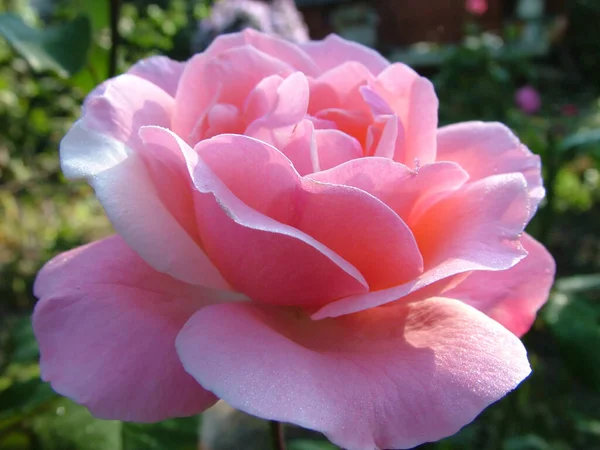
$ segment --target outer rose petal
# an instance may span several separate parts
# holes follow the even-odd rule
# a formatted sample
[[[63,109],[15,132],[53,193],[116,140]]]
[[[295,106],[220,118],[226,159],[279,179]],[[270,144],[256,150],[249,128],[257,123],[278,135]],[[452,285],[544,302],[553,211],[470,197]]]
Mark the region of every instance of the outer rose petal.
[[[373,75],[377,75],[383,70],[391,64],[377,52],[365,46],[343,39],[336,35],[332,34],[320,41],[313,41],[301,44],[300,46],[315,62],[320,68],[322,72],[324,72],[349,61],[356,61],[368,68]]]
[[[438,100],[432,83],[424,77],[420,77],[415,71],[403,64],[395,63],[390,66],[379,75],[373,84],[373,88],[389,105],[394,112],[399,116],[404,132],[404,151],[395,153],[405,159],[399,161],[410,167],[415,167],[434,162],[436,158],[436,137],[438,118]]]
[[[508,127],[500,123],[467,122],[439,128],[437,137],[438,153],[437,160],[442,161],[455,161],[469,173],[472,182],[492,175],[518,172],[525,176],[529,195],[531,216],[535,213],[538,205],[545,193],[541,173],[541,161],[539,156],[532,153],[524,146]]]
[[[127,74],[110,80],[89,96],[85,104],[83,118],[76,123],[61,142],[60,151],[62,170],[68,178],[85,178],[92,186],[116,230],[138,254],[157,270],[187,282],[220,289],[229,287],[198,245],[195,221],[185,200],[192,188],[189,181],[185,182],[185,161],[167,154],[152,153],[140,139],[139,130],[146,125],[168,126],[174,99],[164,91],[150,82],[133,75]]]
[[[313,318],[320,319],[358,312],[411,296],[423,288],[435,286],[441,290],[432,292],[430,287],[425,292],[427,297],[442,294],[451,285],[456,283],[455,275],[475,270],[505,270],[515,265],[527,255],[520,243],[520,237],[528,218],[526,184],[522,174],[506,174],[491,177],[468,184],[434,205],[418,218],[411,217],[409,224],[415,235],[425,263],[425,271],[421,276],[408,283],[391,288],[345,298],[326,305],[314,314]],[[449,278],[446,283],[440,281]]]
[[[543,246],[525,233],[520,241],[529,254],[515,266],[504,271],[491,272],[487,271],[476,271],[471,273],[466,280],[453,289],[444,293],[449,297],[461,300],[483,312],[506,327],[516,335],[521,336],[527,332],[535,319],[536,312],[546,301],[553,282],[555,271],[555,264],[552,257]]]
[[[117,231],[139,255],[155,269],[168,274],[186,282],[219,289],[227,289],[230,287],[187,231],[196,223],[181,225],[169,209],[176,204],[165,205],[150,175],[148,168],[140,155],[135,153],[121,142],[86,127],[85,122],[78,121],[61,142],[61,162],[66,176],[75,178],[85,177],[94,189],[108,216]],[[177,161],[168,161],[172,155],[165,154],[160,157],[176,167]],[[138,146],[142,153],[153,151],[144,149],[142,142]],[[179,217],[187,217],[184,210]],[[175,197],[177,192],[170,192],[171,197]],[[185,202],[181,202],[179,206],[185,206]]]
[[[185,63],[172,60],[164,56],[152,56],[138,62],[129,69],[128,73],[147,80],[161,88],[173,97],[175,97],[179,82],[181,76],[185,67]]]
[[[189,317],[204,305],[222,301],[235,295],[191,286],[155,271],[130,249],[120,237],[116,236],[87,245],[57,256],[44,267],[36,279],[35,294],[40,300],[36,306],[33,318],[34,331],[40,345],[42,378],[50,382],[57,392],[87,406],[93,414],[101,418],[148,422],[198,413],[216,402],[216,397],[202,388],[183,369],[174,348],[175,337]]]
[[[475,309],[455,300],[435,298],[420,302],[379,309],[340,318],[314,322],[296,311],[242,304],[209,306],[196,313],[185,326],[177,339],[177,349],[185,368],[196,380],[236,408],[263,418],[290,422],[325,433],[332,442],[348,450],[361,450],[411,448],[424,442],[437,440],[452,434],[471,421],[486,407],[516,387],[530,372],[525,350],[520,341],[503,327]]]

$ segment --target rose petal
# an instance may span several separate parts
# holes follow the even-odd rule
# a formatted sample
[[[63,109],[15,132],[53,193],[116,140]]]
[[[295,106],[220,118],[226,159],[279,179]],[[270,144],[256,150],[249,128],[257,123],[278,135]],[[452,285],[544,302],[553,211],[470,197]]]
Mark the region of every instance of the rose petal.
[[[525,233],[520,240],[528,254],[524,259],[512,268],[502,271],[475,271],[470,274],[467,279],[451,290],[444,294],[449,297],[461,300],[483,312],[503,325],[517,336],[521,336],[527,332],[535,319],[536,313],[546,301],[553,282],[555,271],[555,264],[552,257],[543,246]]]
[[[528,218],[526,184],[522,174],[506,174],[486,178],[466,185],[435,204],[418,218],[411,218],[409,225],[415,235],[425,263],[425,271],[421,276],[408,283],[391,288],[349,297],[326,305],[313,315],[314,320],[339,316],[372,308],[401,299],[447,278],[473,270],[505,270],[515,265],[527,255],[520,243],[520,237]],[[448,283],[440,283],[438,292],[426,291],[427,296],[442,294],[448,287]]]
[[[348,449],[373,449],[408,448],[451,435],[470,422],[486,407],[516,387],[530,372],[525,349],[519,340],[502,326],[478,311],[459,301],[438,298],[314,323],[298,311],[247,304],[214,305],[203,309],[191,318],[177,338],[177,349],[186,370],[204,386],[236,408],[263,418],[288,422],[322,432],[335,444]]]
[[[300,47],[310,56],[323,72],[338,66],[348,61],[355,61],[363,65],[370,70],[373,75],[377,75],[391,64],[377,52],[363,45],[343,39],[336,35],[331,34],[321,41],[313,41],[300,44]]]
[[[295,169],[299,174],[303,175],[315,172],[320,170],[320,159],[317,148],[317,139],[312,121],[305,119],[296,125],[274,129],[260,126],[249,129],[245,135],[255,138],[273,146],[280,150],[292,163]]]
[[[387,287],[401,283],[419,275],[422,269],[422,260],[412,234],[404,222],[385,205],[372,196],[360,190],[349,187],[316,182],[309,178],[301,179],[285,156],[276,149],[261,142],[242,136],[232,135],[219,137],[201,143],[196,148],[200,157],[217,177],[246,205],[263,214],[307,234],[326,246],[359,269],[372,290]]]
[[[295,125],[305,118],[307,111],[309,96],[308,82],[304,74],[298,72],[294,72],[277,84],[271,82],[268,77],[266,83],[258,85],[252,93],[258,96],[257,88],[262,92],[265,106],[260,107],[267,109],[266,113],[261,117],[254,121],[245,134],[252,135],[252,130],[258,127],[265,127],[272,130],[286,126]],[[276,88],[276,92],[267,92],[264,90]],[[253,111],[258,111],[258,105],[256,105]],[[267,108],[264,107],[268,104]]]
[[[96,88],[85,100],[82,117],[83,127],[92,130],[121,142],[131,149],[136,150],[142,146],[138,133],[139,128],[146,125],[154,125],[168,128],[175,100],[161,88],[149,81],[130,74],[124,74],[108,81]],[[61,162],[63,171],[68,178],[84,178],[97,173],[96,163],[102,166],[108,166],[106,159],[112,159],[111,148],[101,149],[95,148],[91,149],[74,147],[63,148],[61,143]]]
[[[319,170],[326,170],[337,166],[351,160],[362,157],[362,149],[359,142],[352,137],[338,130],[330,129],[315,130],[316,149],[317,148],[319,164]]]
[[[150,82],[131,75],[123,75],[105,84],[104,88],[89,97],[81,120],[76,123],[61,142],[60,152],[63,171],[68,178],[85,178],[92,185],[109,218],[117,231],[139,255],[155,269],[187,282],[225,290],[228,285],[197,244],[197,230],[194,216],[189,214],[189,195],[191,188],[189,175],[185,177],[185,163],[182,159],[157,152],[152,154],[139,137],[139,129],[148,124],[157,123],[165,125],[173,99],[167,93]]]
[[[249,45],[229,49],[211,58],[206,52],[193,57],[186,63],[186,67],[182,75],[177,93],[171,129],[189,143],[193,145],[203,138],[201,131],[204,118],[214,103],[228,103],[242,109],[247,97],[254,87],[263,79],[274,74],[292,72],[293,68],[281,60],[271,56]]]
[[[310,84],[311,96],[310,100],[309,113],[314,115],[323,109],[334,108],[339,108],[353,110],[368,110],[368,106],[364,102],[360,89],[362,87],[373,81],[374,77],[365,66],[355,61],[348,61],[329,70],[313,80]]]
[[[438,161],[455,161],[468,172],[472,182],[492,175],[507,173],[522,173],[525,177],[530,200],[531,217],[535,212],[538,205],[545,194],[541,172],[541,161],[539,156],[532,153],[524,146],[508,127],[500,123],[467,122],[439,128],[437,139],[438,151]]]
[[[42,378],[50,383],[57,392],[87,406],[94,415],[101,418],[146,422],[162,420],[170,417],[197,414],[218,400],[184,371],[174,348],[175,337],[192,314],[205,305],[235,298],[230,294],[191,286],[155,271],[133,252],[120,237],[115,236],[61,254],[49,262],[38,275],[35,286],[35,294],[39,299],[33,315],[34,332],[40,345]]]
[[[319,72],[319,68],[313,61],[310,56],[303,51],[302,48],[272,34],[258,32],[250,28],[237,33],[223,34],[217,37],[210,45],[205,52],[209,57],[214,57],[232,48],[247,45],[249,45],[272,57],[282,60],[297,70],[302,72],[308,76],[316,76]]]
[[[132,66],[127,73],[134,75],[149,81],[162,89],[173,97],[175,97],[181,75],[185,67],[185,63],[172,60],[165,56],[152,56],[141,60]]]
[[[442,196],[449,195],[464,184],[468,180],[468,175],[461,167],[454,163],[447,162],[428,164],[415,171],[402,164],[386,158],[373,157],[356,159],[326,170],[309,175],[312,179],[323,182],[346,185],[358,188],[376,197],[392,209],[402,218],[407,221],[421,210],[425,210]]]
[[[198,193],[195,197],[196,212],[202,243],[211,260],[224,276],[237,290],[246,294],[254,300],[280,304],[311,305],[322,304],[335,298],[366,291],[367,283],[356,268],[320,243],[295,228],[280,223],[247,206],[234,195],[202,160],[194,161],[190,156],[188,168],[193,174],[194,183]],[[153,139],[163,141],[165,146],[178,147],[186,155],[191,152],[196,155],[183,141],[170,131],[156,127],[144,129],[144,133],[153,133]],[[198,144],[203,147],[231,138],[228,134]],[[247,137],[235,136],[240,139],[264,144]]]
[[[410,167],[417,167],[436,161],[436,138],[438,118],[438,102],[432,82],[421,76],[404,64],[394,63],[379,74],[372,87],[376,93],[385,100],[400,119],[404,132],[404,151],[396,154],[403,156],[403,160],[396,159]]]

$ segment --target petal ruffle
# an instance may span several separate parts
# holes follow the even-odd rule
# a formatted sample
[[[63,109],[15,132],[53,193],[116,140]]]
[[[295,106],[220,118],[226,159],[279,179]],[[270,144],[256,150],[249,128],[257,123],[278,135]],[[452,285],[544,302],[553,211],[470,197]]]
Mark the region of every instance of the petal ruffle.
[[[135,64],[129,69],[127,73],[134,75],[149,81],[161,88],[171,96],[175,97],[181,76],[185,67],[185,63],[172,60],[165,56],[151,56],[140,61]]]
[[[420,77],[414,70],[401,63],[396,63],[391,65],[378,75],[371,88],[386,101],[394,113],[398,115],[404,131],[404,150],[396,152],[396,156],[404,158],[400,162],[412,168],[431,163],[436,160],[436,138],[438,119],[438,100],[432,83],[424,77]]]
[[[120,141],[86,127],[85,121],[80,121],[75,124],[61,143],[61,162],[66,175],[72,177],[85,177],[94,189],[115,229],[139,255],[155,269],[189,283],[219,289],[229,289],[228,284],[209,260],[196,240],[197,230],[195,223],[186,222],[195,219],[187,214],[186,192],[178,189],[184,189],[185,179],[177,178],[181,172],[180,163],[185,170],[185,163],[168,153],[155,152],[143,143],[136,144],[140,153],[134,152]],[[160,184],[156,184],[151,175],[152,170],[159,171],[166,168],[162,174],[163,191],[159,192]],[[173,184],[169,186],[168,173],[174,177]],[[145,163],[143,153],[150,164]],[[164,204],[170,199],[171,203]]]
[[[224,135],[199,144],[196,148],[200,157],[237,198],[252,209],[310,236],[345,259],[360,271],[372,289],[379,289],[396,285],[418,276],[422,270],[422,260],[413,235],[401,218],[383,203],[365,192],[348,186],[317,182],[310,178],[301,178],[285,156],[275,148],[244,136]]]
[[[408,448],[451,435],[470,422],[486,407],[516,387],[530,372],[525,349],[519,340],[502,326],[475,309],[456,300],[436,298],[420,302],[379,309],[339,318],[315,322],[297,311],[250,304],[215,305],[202,309],[191,318],[177,338],[177,350],[185,368],[197,381],[236,408],[260,417],[289,422],[325,433],[332,442],[349,450]]]
[[[170,417],[197,414],[213,404],[217,400],[183,370],[174,346],[176,335],[192,314],[205,305],[235,299],[234,294],[191,286],[155,271],[130,249],[120,237],[115,236],[61,254],[49,262],[38,275],[35,285],[35,294],[39,299],[33,315],[34,331],[40,345],[42,378],[50,383],[57,392],[87,406],[93,414],[101,418],[146,422],[162,420]]]
[[[461,167],[454,163],[446,162],[429,164],[422,167],[417,171],[385,157],[371,157],[354,159],[329,169],[308,176],[312,179],[323,182],[350,186],[358,188],[376,197],[388,206],[407,222],[444,196],[449,195],[463,185],[468,179],[468,175]]]
[[[225,290],[228,286],[199,246],[194,215],[190,207],[191,181],[184,159],[170,152],[156,152],[141,140],[138,130],[148,125],[168,126],[174,99],[163,90],[149,81],[127,74],[108,81],[88,97],[84,109],[83,118],[72,127],[61,143],[60,152],[63,171],[68,178],[85,178],[92,186],[116,230],[139,255],[158,271],[167,273],[186,282]]]
[[[526,180],[530,201],[530,213],[532,217],[545,194],[541,172],[541,161],[539,156],[532,153],[524,146],[508,127],[500,123],[467,122],[439,128],[437,137],[438,153],[436,158],[440,161],[452,161],[458,163],[469,173],[472,182],[493,175],[509,173],[522,173]]]
[[[526,183],[521,174],[504,174],[486,178],[473,183],[469,183],[436,203],[418,217],[410,216],[409,225],[417,240],[425,265],[425,273],[408,283],[391,288],[350,297],[326,305],[312,316],[316,319],[338,316],[364,310],[395,301],[435,284],[439,291],[424,290],[426,297],[440,295],[451,285],[456,283],[453,276],[474,270],[504,270],[514,266],[527,255],[520,243],[520,238],[528,218]]]
[[[541,244],[525,233],[520,240],[528,254],[525,258],[512,268],[502,271],[473,271],[466,280],[444,294],[449,297],[460,300],[478,309],[503,325],[517,336],[521,336],[527,332],[535,319],[536,313],[546,301],[553,283],[555,271],[555,263],[552,257]]]
[[[313,41],[305,43],[299,45],[315,62],[323,72],[327,71],[340,65],[348,61],[355,61],[367,67],[373,75],[377,75],[391,64],[376,51],[360,44],[343,39],[336,35],[332,34],[319,41]]]
[[[255,86],[262,80],[272,75],[293,72],[293,68],[281,60],[265,53],[250,45],[231,48],[213,57],[206,53],[198,54],[189,60],[182,75],[176,97],[172,123],[170,128],[192,146],[203,138],[204,124],[205,119],[211,107],[217,103],[230,104],[242,109],[247,97]]]
[[[210,259],[230,283],[238,290],[254,300],[270,303],[313,306],[323,304],[332,299],[366,291],[367,284],[360,272],[348,262],[318,241],[294,227],[286,225],[267,216],[249,206],[235,196],[209,166],[176,135],[165,129],[148,127],[143,130],[144,139],[166,147],[175,148],[187,155],[191,152],[188,168],[193,174],[194,183],[198,192],[195,198],[197,221],[203,246]],[[224,135],[199,143],[199,154],[205,148],[220,142],[227,147],[226,139],[232,139],[231,135]],[[234,136],[236,145],[252,142],[260,146],[267,145],[248,137]],[[272,180],[282,180],[276,169],[269,173]],[[233,175],[235,166],[230,168]]]

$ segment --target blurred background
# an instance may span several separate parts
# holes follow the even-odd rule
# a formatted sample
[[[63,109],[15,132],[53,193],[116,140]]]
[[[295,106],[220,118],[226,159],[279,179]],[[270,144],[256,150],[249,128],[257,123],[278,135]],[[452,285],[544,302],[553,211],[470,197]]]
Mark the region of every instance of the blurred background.
[[[441,124],[473,119],[505,121],[531,150],[542,156],[547,198],[527,230],[546,245],[557,260],[557,279],[551,298],[524,339],[534,371],[520,388],[493,406],[456,435],[421,449],[543,450],[600,449],[600,133],[600,0],[268,0],[159,0],[0,0],[0,449],[94,450],[197,449],[200,417],[144,425],[94,420],[85,409],[55,394],[39,380],[38,351],[31,329],[30,315],[35,302],[31,292],[36,271],[55,254],[111,233],[109,224],[87,184],[66,182],[59,171],[58,142],[79,114],[83,98],[98,82],[123,71],[142,57],[162,53],[180,61],[205,48],[216,35],[249,26],[296,41],[321,38],[332,32],[375,48],[391,60],[406,62],[434,81],[439,98]],[[203,425],[207,435],[246,433],[244,443],[213,443],[214,449],[269,448],[267,444],[251,444],[265,432],[258,424],[242,425]],[[335,448],[318,436],[290,431],[288,442],[289,450],[323,450]]]

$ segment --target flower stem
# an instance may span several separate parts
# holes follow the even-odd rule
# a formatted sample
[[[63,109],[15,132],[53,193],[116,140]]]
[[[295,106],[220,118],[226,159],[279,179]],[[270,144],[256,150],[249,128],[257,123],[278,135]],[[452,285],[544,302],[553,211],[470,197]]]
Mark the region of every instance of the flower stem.
[[[283,423],[276,421],[269,421],[273,450],[286,450]]]

